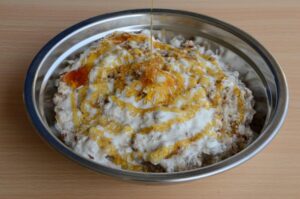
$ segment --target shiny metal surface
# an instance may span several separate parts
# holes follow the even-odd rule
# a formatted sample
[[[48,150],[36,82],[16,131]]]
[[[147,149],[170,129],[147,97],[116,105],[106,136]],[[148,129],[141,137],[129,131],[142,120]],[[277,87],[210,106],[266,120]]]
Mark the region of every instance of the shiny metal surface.
[[[270,54],[253,38],[237,28],[218,20],[203,15],[182,11],[159,9],[153,9],[153,16],[154,30],[165,30],[167,38],[180,34],[187,38],[200,35],[203,39],[203,45],[222,56],[226,63],[239,72],[242,80],[253,92],[256,103],[255,108],[257,112],[252,123],[252,127],[258,134],[256,140],[245,149],[237,154],[216,164],[185,172],[169,173],[146,173],[127,171],[109,168],[95,163],[76,154],[56,137],[57,132],[54,126],[53,95],[56,91],[55,84],[59,72],[64,66],[64,60],[81,52],[84,47],[97,40],[115,31],[125,31],[134,32],[149,29],[150,9],[142,9],[140,10],[132,10],[103,15],[92,18],[75,25],[59,34],[43,47],[31,64],[27,74],[24,90],[24,99],[30,117],[39,134],[56,149],[68,157],[91,169],[110,175],[132,180],[152,182],[176,182],[193,180],[222,172],[243,163],[265,147],[276,134],[284,121],[288,106],[288,93],[287,84],[283,73],[278,64]]]

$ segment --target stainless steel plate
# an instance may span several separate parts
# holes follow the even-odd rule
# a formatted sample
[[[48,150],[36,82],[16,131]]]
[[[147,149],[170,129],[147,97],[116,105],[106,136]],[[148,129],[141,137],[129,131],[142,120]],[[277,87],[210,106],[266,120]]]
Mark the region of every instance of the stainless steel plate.
[[[262,45],[246,33],[224,22],[199,14],[183,11],[160,9],[153,9],[154,30],[164,30],[168,39],[173,35],[180,34],[187,38],[200,35],[203,39],[203,45],[222,56],[225,62],[240,73],[242,81],[253,91],[256,103],[255,108],[257,112],[252,123],[252,127],[258,134],[256,140],[244,150],[233,156],[216,164],[189,171],[173,173],[147,173],[127,171],[109,168],[98,164],[75,153],[57,138],[57,131],[54,127],[54,109],[52,99],[56,90],[54,81],[58,78],[59,73],[64,67],[64,60],[75,56],[91,43],[115,31],[123,31],[134,32],[149,29],[150,9],[141,9],[139,10],[131,10],[102,15],[86,20],[67,29],[48,42],[36,56],[30,66],[27,75],[24,90],[24,97],[29,116],[40,135],[56,149],[68,157],[91,169],[114,176],[141,181],[154,182],[175,182],[192,180],[212,175],[227,170],[244,162],[265,147],[277,133],[283,122],[287,111],[288,103],[288,91],[285,77],[278,64]]]

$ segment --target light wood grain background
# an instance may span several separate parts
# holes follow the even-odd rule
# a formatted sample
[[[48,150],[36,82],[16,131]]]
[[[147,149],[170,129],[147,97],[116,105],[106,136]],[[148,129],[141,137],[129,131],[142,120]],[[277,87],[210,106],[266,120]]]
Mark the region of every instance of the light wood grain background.
[[[155,7],[189,10],[209,15],[228,22],[248,32],[261,42],[277,59],[281,65],[288,79],[290,94],[290,103],[288,116],[284,125],[279,134],[271,144],[258,155],[246,163],[230,171],[209,178],[188,183],[172,185],[145,185],[122,181],[90,171],[65,158],[45,144],[35,132],[26,116],[22,100],[23,83],[26,71],[31,61],[40,48],[51,38],[64,29],[73,24],[90,17],[108,12],[128,9],[150,7],[150,0],[95,0],[91,1],[77,0],[0,0],[0,199],[21,198],[149,198],[177,199],[182,198],[252,198],[293,199],[300,198],[300,98],[300,92],[298,88],[300,84],[300,0],[293,0],[283,1],[275,0],[155,0]]]

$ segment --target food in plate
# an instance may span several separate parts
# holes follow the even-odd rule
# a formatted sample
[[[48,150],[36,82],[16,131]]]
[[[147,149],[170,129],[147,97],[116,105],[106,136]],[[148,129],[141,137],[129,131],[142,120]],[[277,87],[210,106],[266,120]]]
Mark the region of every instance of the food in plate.
[[[254,102],[252,92],[240,81],[238,72],[230,70],[230,66],[224,64],[221,57],[201,45],[201,38],[196,37],[192,40],[185,40],[180,36],[176,36],[168,42],[161,42],[160,37],[151,39],[147,32],[136,33],[116,32],[89,46],[75,59],[67,61],[68,65],[61,74],[57,82],[58,90],[54,97],[56,120],[56,127],[60,133],[61,139],[77,153],[98,163],[109,167],[146,172],[175,172],[193,169],[214,163],[233,155],[245,147],[253,140],[254,134],[250,127],[254,112]]]

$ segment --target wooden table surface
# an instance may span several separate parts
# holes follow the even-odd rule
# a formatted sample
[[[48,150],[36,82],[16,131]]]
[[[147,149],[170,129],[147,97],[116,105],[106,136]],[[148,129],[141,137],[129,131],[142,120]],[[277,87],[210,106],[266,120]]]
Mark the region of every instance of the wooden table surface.
[[[26,71],[31,61],[40,48],[50,39],[58,33],[73,24],[90,17],[108,12],[128,9],[150,7],[150,0],[95,0],[91,1],[77,0],[0,0],[0,132],[0,199],[21,198],[115,198],[163,198],[167,199],[192,198],[252,198],[293,199],[300,198],[300,104],[300,92],[298,88],[300,84],[300,1],[262,0],[230,0],[226,1],[220,0],[155,0],[155,7],[188,10],[209,15],[228,22],[246,31],[257,39],[275,56],[285,72],[289,84],[290,98],[289,112],[284,125],[279,134],[269,146],[251,160],[240,166],[224,173],[198,181],[173,185],[146,185],[123,181],[91,171],[69,160],[48,146],[37,134],[27,118],[22,99],[23,84]]]

